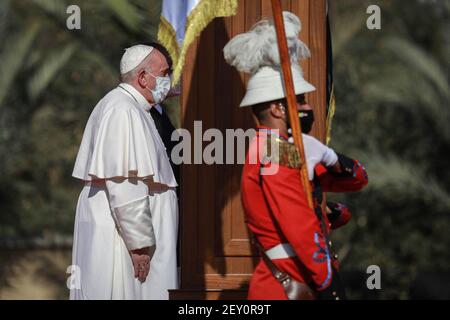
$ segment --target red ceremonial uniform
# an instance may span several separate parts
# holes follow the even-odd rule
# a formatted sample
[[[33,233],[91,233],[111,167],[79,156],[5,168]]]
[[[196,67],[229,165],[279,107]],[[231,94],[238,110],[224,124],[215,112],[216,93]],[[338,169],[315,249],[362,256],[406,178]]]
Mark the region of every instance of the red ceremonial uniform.
[[[272,260],[279,269],[288,274],[295,280],[307,284],[315,290],[320,291],[329,287],[333,281],[333,270],[338,268],[337,263],[329,249],[326,243],[327,236],[321,227],[321,222],[315,212],[308,205],[307,198],[300,177],[300,162],[294,146],[282,138],[260,131],[251,143],[243,170],[241,184],[242,200],[248,227],[266,251],[280,244],[290,244],[296,256]],[[330,173],[322,166],[315,167],[316,177],[324,191],[338,192],[359,190],[367,184],[367,176],[363,167],[355,160],[353,170],[350,176],[339,177]],[[248,299],[288,299],[282,286],[275,278],[265,263],[261,260],[255,270],[250,282]],[[260,156],[261,146],[266,146],[270,139],[276,139],[280,150],[277,160],[272,159],[270,164],[260,165]],[[261,175],[261,168],[266,168],[275,162],[278,166],[278,171],[274,174]],[[326,232],[330,231],[330,225],[326,214],[322,214]]]

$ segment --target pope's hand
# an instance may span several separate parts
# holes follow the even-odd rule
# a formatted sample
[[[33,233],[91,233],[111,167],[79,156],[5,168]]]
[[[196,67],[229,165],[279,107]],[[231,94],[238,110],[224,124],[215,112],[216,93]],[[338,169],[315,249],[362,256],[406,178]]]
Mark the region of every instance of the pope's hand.
[[[132,261],[134,268],[134,274],[135,278],[138,278],[140,282],[145,282],[146,279],[148,275],[150,268],[150,262],[152,254],[151,253],[151,248],[147,247],[147,248],[138,249],[130,251]]]

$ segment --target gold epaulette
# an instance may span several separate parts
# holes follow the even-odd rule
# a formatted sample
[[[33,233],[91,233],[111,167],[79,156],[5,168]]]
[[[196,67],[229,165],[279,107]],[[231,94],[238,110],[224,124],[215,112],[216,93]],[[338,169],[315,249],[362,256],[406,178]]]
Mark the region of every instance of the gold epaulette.
[[[269,134],[266,143],[266,155],[267,155],[266,159],[273,163],[274,163],[291,168],[300,168],[302,164],[301,158],[299,152],[294,144]],[[278,152],[271,152],[273,146],[278,149]]]

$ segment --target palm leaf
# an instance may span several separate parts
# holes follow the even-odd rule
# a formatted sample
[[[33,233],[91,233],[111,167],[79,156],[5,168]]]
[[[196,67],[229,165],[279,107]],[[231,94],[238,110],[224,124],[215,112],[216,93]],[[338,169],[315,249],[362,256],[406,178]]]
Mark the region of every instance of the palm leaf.
[[[450,110],[446,106],[445,101],[436,89],[436,86],[421,72],[415,69],[405,67],[407,66],[396,64],[392,64],[388,66],[380,68],[378,73],[371,78],[363,88],[363,95],[377,106],[381,106],[386,105],[402,107],[411,112],[420,112],[420,116],[424,116],[424,109],[430,119],[434,122],[441,133],[441,137],[447,140],[450,140],[450,131],[448,128],[448,122],[450,118]]]
[[[22,68],[26,58],[31,49],[31,47],[40,28],[40,23],[36,22],[28,26],[28,28],[18,34],[10,41],[10,47],[3,52],[0,58],[2,62],[0,74],[0,106],[2,105],[4,100],[9,92],[15,78]]]
[[[138,32],[140,29],[144,20],[144,18],[140,11],[133,5],[129,1],[125,0],[103,0],[103,2],[107,8],[111,11],[115,17],[119,19],[119,21],[131,31]]]
[[[80,53],[80,54],[88,60],[96,64],[102,68],[104,70],[112,77],[118,78],[119,74],[118,69],[113,67],[103,56],[94,51],[84,47],[83,48]]]
[[[33,76],[28,84],[28,93],[32,100],[34,100],[39,97],[42,93],[55,78],[55,77],[59,72],[68,62],[76,50],[77,48],[77,44],[73,43],[65,46],[65,47],[62,51],[58,50],[52,53],[50,53],[45,61],[43,61],[41,66]]]
[[[0,2],[0,40],[2,40],[4,36],[9,12],[10,8],[10,0],[5,0]]]
[[[425,173],[421,168],[392,155],[382,156],[380,151],[374,154],[367,155],[363,158],[369,159],[370,166],[367,168],[370,181],[369,188],[373,189],[390,197],[397,198],[403,201],[407,199],[415,199],[420,198],[436,207],[440,207],[444,209],[450,209],[450,195],[443,186],[439,183],[437,179]]]
[[[431,55],[427,53],[417,45],[405,39],[397,37],[389,37],[384,42],[385,46],[389,49],[402,61],[410,67],[419,71],[435,84],[444,97],[449,97],[448,83],[446,69],[441,66]]]
[[[365,22],[365,17],[361,15],[357,15],[350,19],[345,19],[345,28],[344,26],[344,22],[342,22],[336,26],[336,30],[339,30],[339,32],[335,32],[332,39],[333,43],[333,52],[335,56],[339,56],[344,50],[345,52],[345,47],[350,44],[361,31],[365,25],[364,20]]]
[[[45,12],[48,14],[58,18],[59,20],[64,21],[68,18],[67,17],[66,11],[68,6],[65,1],[61,0],[33,0],[33,3],[39,7]]]

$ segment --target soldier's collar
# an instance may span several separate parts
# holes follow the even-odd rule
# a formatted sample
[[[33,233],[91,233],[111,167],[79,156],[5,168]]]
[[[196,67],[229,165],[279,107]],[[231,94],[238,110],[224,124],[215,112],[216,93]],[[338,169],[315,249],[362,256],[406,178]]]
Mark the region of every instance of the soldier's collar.
[[[283,140],[288,141],[289,138],[286,136],[281,134],[272,128],[271,128],[264,126],[258,126],[257,129],[258,133],[265,133],[263,134],[274,136]]]

